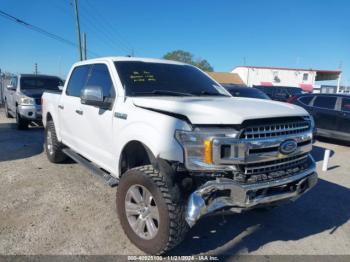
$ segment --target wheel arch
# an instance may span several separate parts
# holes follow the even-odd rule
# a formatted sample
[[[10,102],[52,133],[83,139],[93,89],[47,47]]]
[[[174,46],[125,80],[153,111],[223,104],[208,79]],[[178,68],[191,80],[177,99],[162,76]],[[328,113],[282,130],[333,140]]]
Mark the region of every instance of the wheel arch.
[[[120,177],[128,170],[132,168],[144,165],[150,164],[154,165],[157,161],[156,158],[149,147],[140,141],[138,140],[131,140],[125,144],[121,152],[118,163],[118,169],[119,177]]]
[[[46,122],[51,121],[53,121],[53,118],[50,112],[49,111],[46,115]]]

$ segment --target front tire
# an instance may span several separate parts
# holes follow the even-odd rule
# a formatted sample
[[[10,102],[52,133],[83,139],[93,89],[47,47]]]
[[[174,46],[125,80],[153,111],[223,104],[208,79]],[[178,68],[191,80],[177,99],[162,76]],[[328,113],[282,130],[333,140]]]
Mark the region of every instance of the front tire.
[[[18,111],[16,109],[16,119],[17,129],[20,130],[27,130],[28,128],[29,122],[21,117]]]
[[[67,159],[67,155],[63,153],[62,149],[65,147],[58,141],[55,129],[54,122],[52,121],[48,121],[45,130],[45,149],[47,157],[51,163],[59,163],[64,161]]]
[[[176,185],[170,186],[165,175],[154,169],[152,165],[146,165],[128,170],[122,177],[118,186],[117,193],[117,208],[120,221],[124,231],[132,243],[133,243],[141,250],[149,254],[156,255],[160,255],[168,251],[182,241],[189,228],[184,218],[184,212],[185,206],[182,200],[180,191]]]

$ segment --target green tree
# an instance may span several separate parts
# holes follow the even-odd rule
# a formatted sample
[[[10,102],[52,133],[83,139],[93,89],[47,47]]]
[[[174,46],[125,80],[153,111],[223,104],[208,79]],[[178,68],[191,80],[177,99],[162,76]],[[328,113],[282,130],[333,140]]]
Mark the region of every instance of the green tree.
[[[169,52],[164,55],[163,58],[169,60],[177,61],[185,63],[191,64],[203,70],[208,72],[212,72],[214,70],[207,60],[195,57],[194,56],[194,55],[189,52],[181,50],[174,50],[176,51]]]

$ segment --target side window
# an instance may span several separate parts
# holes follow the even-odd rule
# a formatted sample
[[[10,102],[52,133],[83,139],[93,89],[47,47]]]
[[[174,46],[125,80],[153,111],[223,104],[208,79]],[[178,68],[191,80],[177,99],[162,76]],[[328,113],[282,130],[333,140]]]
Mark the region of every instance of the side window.
[[[313,97],[311,96],[302,96],[304,97],[300,97],[299,100],[300,102],[306,105],[310,105],[309,104]]]
[[[81,91],[85,85],[86,83],[88,74],[91,67],[90,65],[82,65],[84,66],[79,66],[74,69],[72,73],[67,86],[66,93],[69,96],[80,97]]]
[[[337,97],[329,96],[318,96],[315,100],[313,106],[326,109],[334,109],[336,103]]]
[[[90,73],[89,73],[87,81],[86,86],[98,86],[102,87],[104,99],[109,98],[111,99],[115,98],[115,90],[113,86],[112,80],[107,66],[104,64],[94,64]]]
[[[10,82],[11,85],[15,87],[17,87],[17,77],[13,77]]]
[[[309,74],[308,73],[304,73],[303,76],[303,81],[307,81],[308,79]]]
[[[280,79],[278,75],[278,71],[273,71],[273,81],[276,83],[280,83],[281,80]]]
[[[350,98],[343,98],[342,101],[341,110],[345,112],[350,112]]]

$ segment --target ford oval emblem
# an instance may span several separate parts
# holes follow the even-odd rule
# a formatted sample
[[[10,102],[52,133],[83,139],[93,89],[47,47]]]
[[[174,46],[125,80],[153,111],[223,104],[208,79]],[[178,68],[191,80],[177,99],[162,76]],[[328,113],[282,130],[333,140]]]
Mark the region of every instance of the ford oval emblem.
[[[297,148],[297,142],[294,140],[287,140],[285,141],[280,144],[279,151],[283,154],[287,155],[293,153]]]

